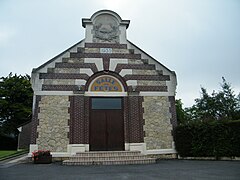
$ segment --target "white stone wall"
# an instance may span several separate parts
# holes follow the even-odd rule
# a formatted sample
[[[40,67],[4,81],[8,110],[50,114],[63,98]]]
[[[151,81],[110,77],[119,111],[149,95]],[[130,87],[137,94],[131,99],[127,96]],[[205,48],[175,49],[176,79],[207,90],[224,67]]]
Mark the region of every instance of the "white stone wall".
[[[145,132],[144,143],[145,141],[147,150],[156,149],[171,149],[172,147],[173,138],[171,133],[172,129],[172,126],[170,122],[171,115],[169,111],[170,104],[168,98],[169,97],[159,96],[146,96],[143,103],[144,111],[143,117],[145,120],[144,130]]]
[[[53,152],[66,152],[67,150],[67,146],[69,143],[68,133],[69,131],[68,121],[70,118],[68,111],[70,104],[68,97],[69,96],[42,96],[41,100],[39,103],[40,113],[38,114],[39,120],[39,124],[37,128],[38,136],[37,140],[38,148],[41,149],[49,150]]]

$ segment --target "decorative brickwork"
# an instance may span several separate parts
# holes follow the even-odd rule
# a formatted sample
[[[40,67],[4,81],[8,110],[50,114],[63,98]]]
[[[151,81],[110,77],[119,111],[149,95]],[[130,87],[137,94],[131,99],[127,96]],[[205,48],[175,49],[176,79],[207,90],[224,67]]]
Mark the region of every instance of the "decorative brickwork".
[[[131,80],[144,80],[159,81],[168,81],[170,80],[170,76],[168,75],[125,75],[124,78],[126,81]]]
[[[129,133],[130,133],[129,136],[130,137],[129,140],[130,143],[140,143],[144,141],[143,138],[144,138],[143,127],[143,116],[142,111],[143,113],[142,107],[143,97],[139,96],[129,96]]]
[[[160,75],[157,70],[146,70],[136,69],[132,69],[132,74],[135,75]]]
[[[70,119],[69,124],[70,128],[69,135],[70,144],[84,144],[85,142],[85,137],[86,135],[84,130],[85,128],[85,124],[84,109],[85,111],[84,102],[84,96],[71,96],[69,97],[70,103],[70,111],[69,109],[70,115]]]
[[[110,43],[85,43],[85,47],[88,48],[110,48],[123,49],[127,49],[127,44]]]
[[[108,71],[109,69],[110,58],[108,57],[103,57],[103,66],[105,71]]]
[[[106,57],[111,58],[115,58],[130,59],[141,59],[141,54],[129,54],[115,53],[111,54],[105,53],[100,54],[102,53],[70,53],[70,57],[73,58],[101,58]]]
[[[33,111],[32,121],[31,124],[32,122],[31,138],[31,144],[36,144],[36,140],[38,136],[37,131],[37,127],[39,123],[38,117],[39,109],[39,103],[41,100],[41,96],[37,95],[35,100],[35,105]]]
[[[137,83],[138,86],[166,86],[166,81],[157,81],[143,80],[138,80]]]
[[[62,63],[84,63],[84,58],[75,58],[65,57],[67,58],[62,58]]]
[[[75,85],[42,85],[42,90],[45,91],[77,91],[79,90],[79,86]]]
[[[128,97],[124,97],[123,100],[123,109],[124,113],[123,111],[124,115],[124,135],[125,143],[129,143],[130,141],[129,132],[130,134],[129,125],[129,108]]]
[[[85,119],[84,117],[85,121],[84,128],[84,132],[85,136],[84,141],[85,144],[89,144],[89,115],[90,109],[89,111],[90,105],[90,98],[85,96],[84,99],[84,107],[85,107],[84,111]]]
[[[148,64],[117,64],[116,69],[115,67],[115,72],[119,73],[122,69],[134,69],[149,70],[153,70],[155,69],[155,65],[151,64],[152,65]]]
[[[140,91],[155,91],[162,92],[166,92],[168,91],[167,86],[136,86],[135,91],[139,92]],[[128,86],[129,93],[130,92],[134,91],[133,90],[132,86]]]
[[[55,66],[57,68],[90,68],[94,73],[98,71],[95,63],[83,63],[85,64],[81,63],[56,63]]]
[[[63,73],[40,73],[39,78],[40,79],[81,79],[88,80],[89,76],[86,74],[79,74]]]

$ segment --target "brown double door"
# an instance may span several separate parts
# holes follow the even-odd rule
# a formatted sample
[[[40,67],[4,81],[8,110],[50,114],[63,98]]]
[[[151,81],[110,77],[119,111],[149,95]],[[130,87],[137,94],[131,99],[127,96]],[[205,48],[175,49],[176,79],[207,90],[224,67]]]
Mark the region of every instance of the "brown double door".
[[[90,123],[90,150],[93,151],[113,151],[124,150],[124,131],[122,105],[122,99],[120,98],[92,98],[91,100]]]

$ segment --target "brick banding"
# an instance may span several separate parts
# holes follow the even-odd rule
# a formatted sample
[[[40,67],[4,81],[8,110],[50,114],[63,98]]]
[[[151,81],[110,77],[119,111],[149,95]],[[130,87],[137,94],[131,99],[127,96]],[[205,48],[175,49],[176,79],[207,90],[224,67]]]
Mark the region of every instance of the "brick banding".
[[[135,90],[135,91],[139,92],[140,91],[154,91],[163,92],[167,92],[168,90],[167,86],[137,86]],[[128,86],[129,91],[133,91],[133,90],[131,86]]]
[[[40,79],[83,79],[87,81],[89,77],[87,74],[79,74],[63,73],[40,73],[39,78]]]
[[[85,109],[84,114],[84,122],[85,120],[84,127],[84,133],[85,135],[84,138],[85,136],[84,140],[84,144],[89,144],[89,113],[90,109],[89,111],[90,107],[90,98],[85,96],[84,99],[84,105]]]
[[[109,70],[110,58],[106,57],[103,57],[103,64],[104,70],[108,71]]]
[[[84,96],[71,96],[69,97],[70,105],[70,120],[69,125],[70,123],[70,129],[69,136],[70,144],[84,144],[85,142],[85,135],[84,131],[85,125],[84,113],[85,109],[84,104]]]
[[[124,135],[125,143],[129,143],[130,142],[130,138],[129,136],[130,132],[129,127],[129,108],[128,97],[123,97],[123,102],[124,106],[123,104],[124,113],[123,111],[124,115]]]
[[[123,44],[111,43],[85,43],[85,47],[88,48],[110,48],[123,49],[127,49],[127,44]]]
[[[132,69],[147,70],[155,70],[155,65],[151,64],[118,64],[115,69],[115,72],[119,73],[122,69]]]
[[[57,68],[90,68],[94,73],[98,71],[98,70],[95,63],[83,63],[85,64],[81,63],[56,63],[55,66]]]
[[[170,80],[170,76],[168,75],[125,75],[124,78],[126,81],[131,80],[144,80],[159,81],[168,81]]]
[[[42,85],[42,90],[45,91],[77,91],[79,90],[79,86],[75,85]],[[84,88],[86,87],[81,87]]]
[[[102,58],[106,57],[111,58],[115,58],[130,59],[141,59],[141,54],[128,54],[114,53],[110,54],[106,53],[103,54],[99,53],[70,53],[70,58]]]
[[[139,143],[144,142],[143,124],[143,120],[142,107],[143,97],[139,96],[129,96],[129,133],[130,133],[129,138],[129,142],[132,143]]]

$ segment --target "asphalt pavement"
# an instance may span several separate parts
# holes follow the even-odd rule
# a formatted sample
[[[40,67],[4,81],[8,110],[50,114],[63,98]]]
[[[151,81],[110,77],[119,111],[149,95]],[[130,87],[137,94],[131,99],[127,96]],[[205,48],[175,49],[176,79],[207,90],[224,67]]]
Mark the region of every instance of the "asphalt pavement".
[[[127,165],[105,166],[97,165],[99,166],[64,166],[60,163],[44,164],[35,164],[24,161],[20,162],[12,163],[8,166],[0,165],[0,180],[42,180],[78,180],[93,180],[97,179],[102,180],[134,179],[141,180],[169,179],[186,180],[190,179],[194,180],[203,179],[210,180],[214,179],[219,180],[223,179],[230,180],[240,180],[240,161],[209,161],[187,160],[160,160],[157,164],[141,165]]]

